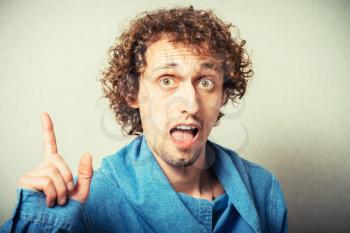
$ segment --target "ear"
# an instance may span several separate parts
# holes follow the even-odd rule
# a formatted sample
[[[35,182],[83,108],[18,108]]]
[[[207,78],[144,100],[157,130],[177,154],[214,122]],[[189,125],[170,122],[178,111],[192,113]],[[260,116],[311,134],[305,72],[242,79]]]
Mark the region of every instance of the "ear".
[[[138,107],[139,109],[139,104],[137,98],[133,99],[135,98],[126,98],[126,101],[129,107],[137,109]]]
[[[227,98],[227,92],[223,90],[222,96],[221,107],[223,107],[227,101],[226,96]]]

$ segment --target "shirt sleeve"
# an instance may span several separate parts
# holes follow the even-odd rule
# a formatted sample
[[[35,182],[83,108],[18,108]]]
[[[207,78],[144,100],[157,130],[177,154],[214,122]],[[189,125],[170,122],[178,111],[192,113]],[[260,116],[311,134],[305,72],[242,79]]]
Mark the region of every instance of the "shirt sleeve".
[[[17,189],[17,195],[18,199],[16,207],[11,218],[1,226],[0,231],[1,233],[6,232],[27,232],[31,233],[50,232],[89,232],[87,216],[84,212],[83,205],[77,201],[71,199],[63,206],[56,205],[50,209],[46,205],[45,196],[43,193],[25,189]]]
[[[270,207],[270,219],[272,223],[270,226],[272,227],[271,232],[276,233],[288,233],[288,225],[287,212],[287,208],[282,190],[280,185],[276,178],[273,179],[272,194],[272,203]]]

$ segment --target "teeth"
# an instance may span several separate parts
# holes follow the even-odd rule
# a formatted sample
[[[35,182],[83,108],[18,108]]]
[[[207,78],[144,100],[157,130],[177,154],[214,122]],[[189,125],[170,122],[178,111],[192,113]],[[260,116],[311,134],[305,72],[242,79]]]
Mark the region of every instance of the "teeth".
[[[183,130],[195,130],[196,128],[191,126],[179,125],[181,126],[177,126],[176,129]]]

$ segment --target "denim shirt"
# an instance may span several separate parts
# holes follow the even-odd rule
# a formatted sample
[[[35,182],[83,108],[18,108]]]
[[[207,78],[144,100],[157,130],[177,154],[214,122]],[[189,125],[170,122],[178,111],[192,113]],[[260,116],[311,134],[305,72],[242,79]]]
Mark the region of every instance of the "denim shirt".
[[[215,226],[212,226],[213,214],[213,202],[202,199],[197,199],[175,191],[164,174],[149,148],[144,136],[140,136],[113,155],[104,158],[99,169],[94,171],[88,201],[83,204],[71,199],[63,206],[57,205],[51,208],[46,207],[44,193],[22,189],[18,190],[18,202],[11,219],[2,226],[1,232],[155,232],[163,233],[168,232],[184,233],[207,232],[279,232],[287,232],[287,211],[282,191],[278,182],[274,176],[262,167],[240,158],[235,152],[208,141],[206,147],[206,153],[211,164],[214,172],[224,189],[227,196],[227,206],[222,212]]]

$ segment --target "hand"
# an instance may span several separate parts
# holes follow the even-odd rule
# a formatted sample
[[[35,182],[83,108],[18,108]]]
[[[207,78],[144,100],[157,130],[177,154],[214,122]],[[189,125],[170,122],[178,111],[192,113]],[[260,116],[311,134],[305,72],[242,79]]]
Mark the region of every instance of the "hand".
[[[66,202],[67,198],[71,198],[83,203],[87,200],[89,193],[91,180],[93,173],[91,154],[84,154],[80,161],[78,172],[78,179],[76,184],[74,187],[73,177],[71,171],[61,155],[58,154],[56,140],[52,122],[49,115],[46,113],[42,113],[42,121],[44,141],[45,160],[36,168],[20,178],[18,185],[21,188],[31,189],[37,191],[44,192],[46,197],[46,205],[51,208],[55,203],[57,198],[57,204],[64,205]]]

